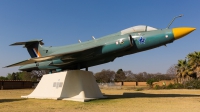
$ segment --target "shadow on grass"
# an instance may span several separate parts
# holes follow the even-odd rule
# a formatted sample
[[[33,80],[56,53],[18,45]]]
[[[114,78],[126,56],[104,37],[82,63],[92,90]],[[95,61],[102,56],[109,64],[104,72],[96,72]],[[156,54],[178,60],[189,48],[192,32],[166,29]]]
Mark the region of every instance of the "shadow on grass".
[[[165,97],[163,98],[168,97],[200,97],[200,95],[185,94],[153,94],[139,93],[123,93],[123,95],[105,95],[107,94],[103,95],[107,97],[107,99],[115,99],[130,98],[141,98],[139,97],[146,98],[156,98]]]
[[[25,99],[0,99],[0,103],[13,102],[27,100]]]

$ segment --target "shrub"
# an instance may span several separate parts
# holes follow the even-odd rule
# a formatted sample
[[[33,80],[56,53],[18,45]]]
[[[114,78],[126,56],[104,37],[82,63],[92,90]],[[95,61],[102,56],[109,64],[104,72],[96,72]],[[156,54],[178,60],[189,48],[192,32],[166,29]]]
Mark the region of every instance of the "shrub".
[[[191,88],[196,89],[200,89],[200,80],[190,80],[192,81],[187,81],[185,84],[185,88],[190,89]]]
[[[184,87],[184,85],[182,84],[177,83],[173,84],[171,83],[165,88],[170,89],[183,89]]]
[[[153,84],[156,80],[152,78],[150,79],[149,80],[148,78],[147,83],[150,87],[151,89],[153,86]]]
[[[184,87],[184,85],[179,83],[175,83],[174,85],[174,89],[183,89]]]
[[[142,88],[137,88],[136,91],[141,91],[145,89]]]
[[[161,89],[162,89],[162,87],[158,85],[157,85],[154,87],[156,90]]]
[[[153,87],[158,90],[159,89],[183,89],[184,87],[184,85],[182,84],[177,83],[173,84],[171,83],[167,86],[162,85],[164,86],[155,85],[157,86]]]
[[[170,89],[174,89],[175,86],[176,85],[171,83],[165,88]]]

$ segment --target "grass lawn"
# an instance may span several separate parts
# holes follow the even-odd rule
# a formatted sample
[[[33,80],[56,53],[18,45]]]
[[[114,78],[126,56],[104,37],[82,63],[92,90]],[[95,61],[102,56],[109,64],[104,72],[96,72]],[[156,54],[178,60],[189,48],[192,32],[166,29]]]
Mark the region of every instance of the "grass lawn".
[[[13,111],[27,112],[31,111],[54,112],[77,112],[81,111],[94,112],[146,112],[200,112],[200,90],[189,90],[185,89],[169,90],[149,90],[145,89],[140,91],[136,91],[135,89],[101,89],[103,94],[109,98],[103,99],[90,101],[85,103],[72,101],[60,100],[38,99],[23,99],[19,96],[27,95],[31,93],[34,89],[19,89],[17,90],[0,90],[0,112]]]

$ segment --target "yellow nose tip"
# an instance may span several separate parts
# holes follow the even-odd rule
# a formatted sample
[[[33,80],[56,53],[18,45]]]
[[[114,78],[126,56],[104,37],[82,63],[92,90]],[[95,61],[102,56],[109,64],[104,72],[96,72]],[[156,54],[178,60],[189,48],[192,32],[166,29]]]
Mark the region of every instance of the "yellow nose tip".
[[[190,27],[180,27],[178,28],[174,28],[172,29],[174,36],[175,39],[178,39],[190,33],[195,30],[196,30],[196,28]]]

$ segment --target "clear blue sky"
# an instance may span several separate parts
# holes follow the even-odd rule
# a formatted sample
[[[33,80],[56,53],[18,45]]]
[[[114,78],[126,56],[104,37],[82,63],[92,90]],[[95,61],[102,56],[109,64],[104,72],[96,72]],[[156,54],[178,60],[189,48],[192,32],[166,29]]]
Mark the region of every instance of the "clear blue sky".
[[[200,7],[200,1],[198,0],[185,1],[181,0],[167,0],[163,1],[159,0],[69,0],[1,0],[0,3],[0,58],[0,76],[5,76],[9,73],[18,71],[18,67],[10,68],[2,68],[2,67],[30,58],[28,52],[21,46],[8,46],[15,42],[36,39],[43,39],[46,46],[58,46],[78,43],[78,38],[82,41],[91,40],[93,35],[97,38],[113,33],[117,32],[126,28],[137,25],[148,25],[153,27],[162,29],[167,27],[172,18],[180,14],[184,14],[184,16],[175,20],[171,27],[190,26],[198,29],[186,37],[176,41],[171,44],[147,51],[118,58],[113,62],[104,64],[89,68],[89,71],[98,72],[104,69],[118,70],[120,67],[124,70],[130,70],[134,73],[144,72],[155,73],[160,72],[164,74],[171,65],[176,64],[179,59],[184,59],[187,54],[194,51],[200,51],[200,35],[199,31],[200,25],[200,13],[199,15]]]

